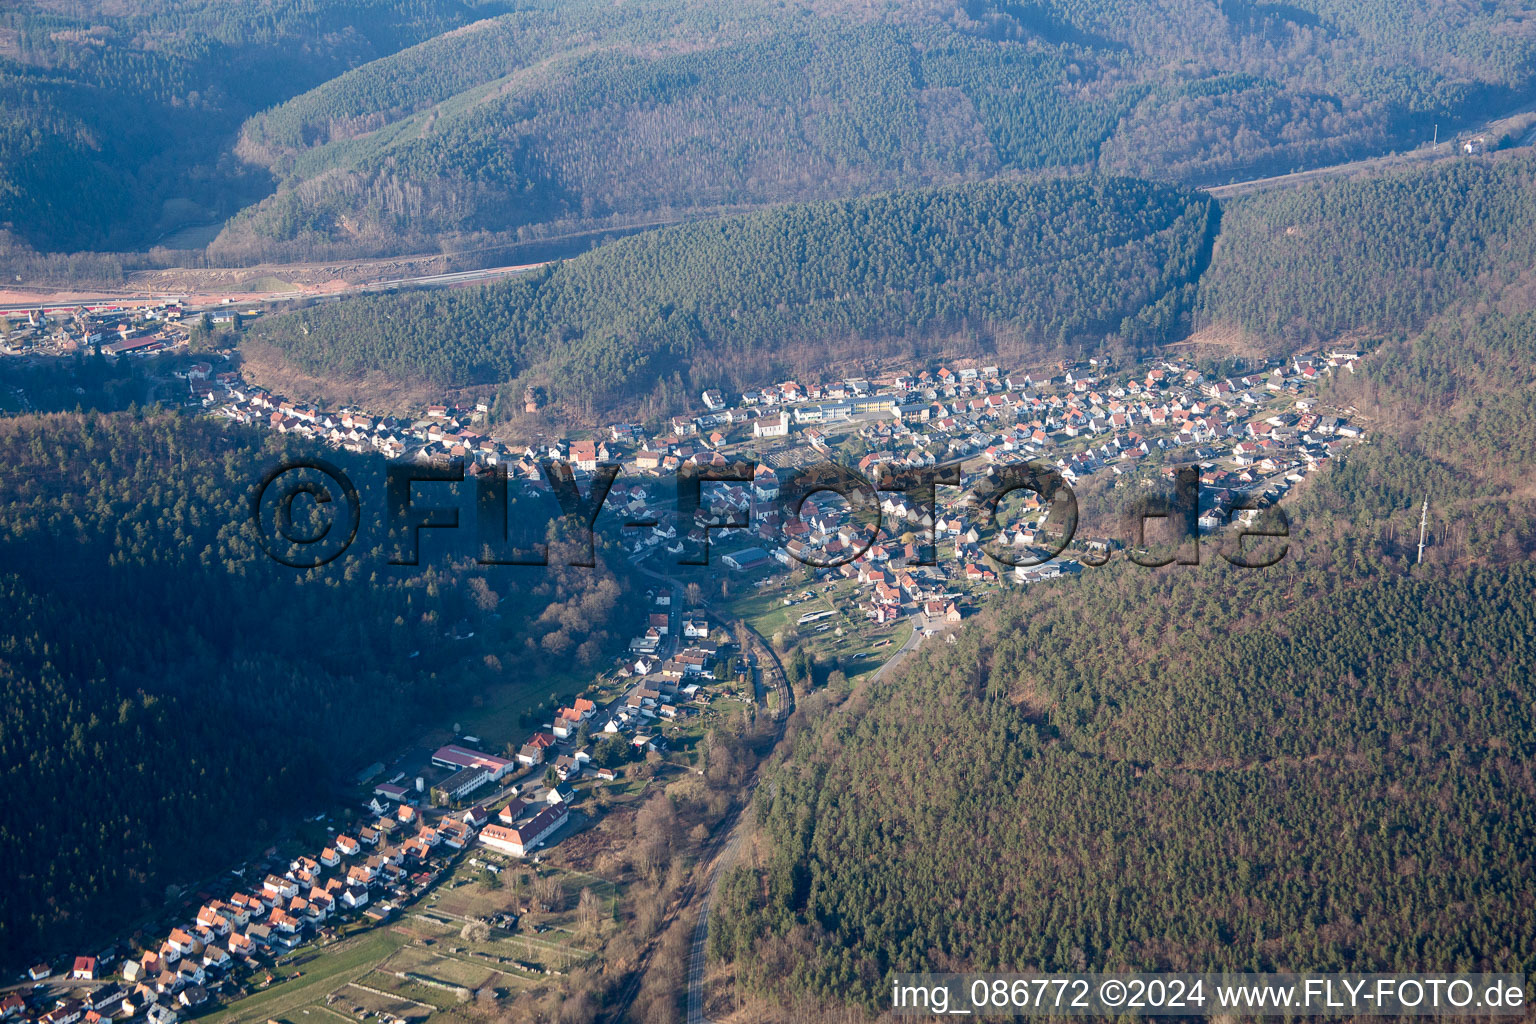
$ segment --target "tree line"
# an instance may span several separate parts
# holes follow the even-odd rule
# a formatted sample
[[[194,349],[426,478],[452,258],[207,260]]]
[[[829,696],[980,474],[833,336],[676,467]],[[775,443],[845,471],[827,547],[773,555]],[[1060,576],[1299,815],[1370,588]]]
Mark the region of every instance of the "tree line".
[[[1455,303],[1499,294],[1536,257],[1536,162],[1526,155],[1459,160],[1358,181],[1339,181],[1262,193],[1224,205],[1220,251],[1201,283],[1200,316],[1237,324],[1278,346],[1314,345],[1347,333],[1415,331]]]

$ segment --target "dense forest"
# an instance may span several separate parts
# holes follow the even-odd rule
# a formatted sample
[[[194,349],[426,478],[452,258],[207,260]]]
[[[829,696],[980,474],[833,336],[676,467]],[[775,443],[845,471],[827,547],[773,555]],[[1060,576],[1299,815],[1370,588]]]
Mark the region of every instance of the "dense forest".
[[[271,842],[283,822],[330,801],[334,784],[492,686],[600,662],[623,625],[625,582],[602,570],[487,571],[425,543],[421,569],[390,569],[383,544],[381,467],[375,458],[344,462],[365,498],[362,528],[353,550],[321,570],[301,571],[281,567],[262,554],[249,527],[249,501],[259,475],[289,454],[273,436],[223,430],[215,421],[131,411],[23,416],[0,422],[0,694],[0,856],[10,876],[0,895],[0,962],[12,965],[103,937],[161,907],[165,885],[192,882]]]
[[[708,5],[676,0],[662,5],[538,4],[423,43],[339,77],[250,120],[240,153],[285,178],[276,195],[230,223],[213,249],[225,259],[272,252],[309,256],[420,247],[450,232],[462,247],[600,225],[643,223],[774,201],[801,200],[1062,166],[1204,183],[1279,172],[1417,145],[1433,131],[1511,110],[1532,91],[1536,42],[1515,4],[1437,8],[1426,17],[1409,4],[1091,3],[972,0],[856,8],[834,3]]]
[[[1536,961],[1536,907],[1528,887],[1536,830],[1530,707],[1536,696],[1536,518],[1525,481],[1536,442],[1536,316],[1492,313],[1437,319],[1426,334],[1389,338],[1365,372],[1339,384],[1339,400],[1359,400],[1382,429],[1374,441],[1307,486],[1290,508],[1290,555],[1269,570],[1234,570],[1213,559],[1198,567],[1101,569],[1079,580],[1006,593],[948,648],[927,651],[883,682],[848,695],[824,691],[805,703],[792,751],[759,795],[756,851],[726,880],[711,932],[712,955],[732,961],[744,990],[787,1000],[878,1002],[888,971],[984,969],[1529,970]],[[1429,558],[1413,566],[1417,502],[1428,492],[1435,500]]]
[[[241,151],[290,177],[278,194],[226,228],[214,251],[330,252],[337,248],[421,246],[441,233],[531,231],[667,219],[685,213],[987,176],[1001,171],[1090,164],[1123,109],[1139,95],[1132,84],[1110,80],[1093,60],[935,29],[912,30],[745,5],[733,13],[684,4],[654,8],[568,6],[486,22],[361,69],[251,121]],[[587,40],[595,31],[607,45],[595,49]],[[661,56],[637,55],[640,41]],[[529,65],[559,69],[533,75]]]
[[[1426,331],[1387,338],[1372,357],[1370,371],[1340,380],[1336,398],[1361,410],[1384,429],[1369,459],[1353,459],[1331,473],[1329,491],[1341,499],[1340,512],[1353,509],[1356,524],[1373,529],[1383,521],[1382,511],[1406,506],[1431,494],[1440,513],[1434,545],[1425,559],[1502,565],[1536,549],[1536,506],[1531,502],[1530,477],[1536,465],[1536,314],[1481,311],[1438,318]]]
[[[269,175],[242,163],[232,154],[235,133],[245,118],[339,73],[509,6],[470,0],[283,1],[259,6],[225,0],[191,4],[163,0],[125,5],[93,2],[67,4],[10,4],[0,11],[0,252],[21,245],[47,250],[148,248],[179,227],[214,223],[271,190]]]
[[[1357,181],[1338,181],[1265,193],[1224,204],[1220,244],[1201,285],[1200,318],[1236,324],[1255,335],[1288,348],[1318,344],[1351,333],[1418,329],[1436,314],[1463,300],[1480,301],[1509,287],[1524,287],[1536,257],[1536,160],[1525,154],[1491,159],[1468,159]]]
[[[807,995],[877,1004],[891,970],[1528,970],[1536,957],[1536,911],[1528,886],[1536,828],[1536,784],[1530,776],[1535,572],[1524,565],[1427,581],[1384,575],[1328,594],[1300,574],[1245,581],[1240,571],[1124,572],[1115,578],[1029,592],[964,631],[959,642],[837,711],[803,742],[759,806],[766,853],[727,881],[711,935],[715,953],[733,960],[744,985],[792,1001]]]
[[[851,353],[859,340],[919,342],[934,335],[969,330],[996,344],[1056,345],[1089,333],[1118,335],[1133,345],[1163,338],[1193,296],[1190,286],[1204,266],[1215,225],[1212,204],[1193,192],[1127,179],[1055,180],[1035,185],[979,184],[790,207],[639,234],[564,263],[484,288],[368,297],[324,304],[266,321],[252,332],[308,371],[339,375],[374,369],[453,386],[524,379],[545,385],[574,413],[602,410],[619,398],[644,396],[661,381],[681,396],[702,386],[737,383],[769,371],[799,345],[826,359],[829,340]]]
[[[242,207],[208,252],[214,260],[342,256],[450,246],[471,249],[579,230],[651,223],[748,206],[1061,168],[1092,169],[1207,184],[1417,145],[1437,123],[1447,130],[1517,108],[1536,83],[1536,35],[1514,0],[1420,10],[1411,4],[1193,2],[1083,4],[1067,0],[939,0],[874,8],[829,0],[612,4],[596,0],[371,0],[365,5],[281,3],[256,10],[223,1],[196,5],[21,4],[0,14],[0,225],[10,249],[200,248],[180,227],[211,228]]]

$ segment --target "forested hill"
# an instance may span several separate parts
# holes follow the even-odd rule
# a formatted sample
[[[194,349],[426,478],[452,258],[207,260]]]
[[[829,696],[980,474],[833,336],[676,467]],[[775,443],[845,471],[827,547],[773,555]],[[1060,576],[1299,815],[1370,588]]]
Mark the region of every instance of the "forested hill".
[[[1438,320],[1426,336],[1392,339],[1343,390],[1382,429],[1287,504],[1293,531],[1287,559],[1267,570],[1232,570],[1208,554],[1200,567],[1094,569],[1079,579],[1009,591],[957,636],[850,698],[821,691],[800,702],[793,754],[759,791],[760,844],[725,882],[711,929],[712,954],[729,960],[747,992],[876,1006],[891,971],[917,970],[1487,970],[1530,971],[1536,964],[1536,897],[1524,883],[1536,870],[1536,730],[1528,710],[1536,700],[1536,516],[1527,481],[1536,441],[1536,316],[1485,314]],[[1435,495],[1428,559],[1413,566],[1419,499]]]
[[[245,117],[348,70],[509,6],[484,0],[288,0],[254,5],[243,0],[140,0],[126,5],[92,0],[60,4],[28,1],[0,5],[0,256],[6,249],[5,231],[38,250],[147,248],[181,226],[213,224],[270,191],[271,180],[261,168],[242,167],[232,152],[236,131]]]
[[[357,545],[327,568],[306,573],[276,565],[260,552],[248,527],[249,501],[260,474],[292,451],[268,435],[225,431],[210,419],[125,413],[18,417],[0,424],[0,744],[0,855],[8,880],[0,890],[0,963],[13,967],[85,947],[162,908],[167,884],[190,884],[273,842],[284,822],[328,804],[333,785],[431,725],[503,683],[517,684],[602,657],[624,612],[621,583],[605,571],[552,569],[536,578],[458,569],[425,558],[420,571],[390,571],[380,544],[382,499],[366,502]],[[365,497],[383,494],[379,464],[337,454]],[[478,637],[468,644],[444,639],[466,621]]]
[[[533,276],[475,290],[351,299],[273,319],[258,330],[288,358],[314,374],[355,374],[374,368],[447,386],[515,381],[548,385],[567,412],[587,418],[620,403],[649,398],[648,412],[677,411],[701,388],[828,370],[833,360],[859,360],[876,340],[884,360],[918,358],[959,337],[1004,359],[1035,359],[1059,346],[1075,357],[1103,345],[1134,347],[1179,338],[1192,327],[1235,330],[1273,354],[1339,343],[1371,347],[1394,332],[1417,331],[1438,315],[1506,301],[1522,309],[1536,283],[1536,157],[1517,151],[1400,170],[1362,181],[1336,180],[1225,201],[1219,214],[1198,194],[1130,179],[1058,179],[1047,183],[965,185],[798,206],[641,233]],[[1207,259],[1206,235],[1220,229]]]
[[[747,382],[801,358],[815,364],[860,353],[860,342],[880,342],[886,354],[967,329],[1001,346],[1054,346],[1085,334],[1122,336],[1131,343],[1160,338],[1186,302],[1208,252],[1215,216],[1210,200],[1186,190],[1128,179],[1079,179],[1030,184],[977,184],[791,207],[639,234],[544,271],[483,288],[348,299],[274,318],[254,331],[304,369],[334,375],[377,369],[447,385],[522,380],[546,384],[573,413],[604,409],[619,399],[647,395],[661,380],[676,398],[701,386]]]
[[[1507,287],[1526,288],[1536,260],[1536,157],[1521,152],[1492,159],[1466,159],[1359,181],[1339,181],[1265,193],[1224,204],[1220,245],[1201,286],[1201,320],[1233,324],[1272,344],[1287,347],[1314,345],[1357,332],[1388,332],[1419,329],[1435,315],[1464,301],[1472,305],[1498,297]]]
[[[1074,0],[942,0],[874,6],[826,0],[618,4],[597,0],[529,0],[518,9],[366,65],[250,119],[239,152],[284,179],[276,194],[229,225],[214,248],[221,257],[402,251],[457,236],[461,245],[704,214],[735,205],[814,199],[1065,166],[1207,184],[1415,146],[1433,133],[1513,110],[1536,85],[1536,32],[1517,0],[1429,7],[1401,0],[1307,0],[1294,4],[1192,0],[1085,2]]]
[[[1008,595],[997,611],[966,627],[958,640],[836,711],[759,793],[765,852],[726,878],[711,929],[712,953],[729,959],[748,992],[877,1006],[893,971],[1255,970],[1334,971],[1530,970],[1536,963],[1536,906],[1526,880],[1536,871],[1536,791],[1528,767],[1536,746],[1528,709],[1536,698],[1536,572],[1524,565],[1428,582],[1387,574],[1331,594],[1303,572],[1244,576],[1209,565],[1154,574],[1144,570]]]

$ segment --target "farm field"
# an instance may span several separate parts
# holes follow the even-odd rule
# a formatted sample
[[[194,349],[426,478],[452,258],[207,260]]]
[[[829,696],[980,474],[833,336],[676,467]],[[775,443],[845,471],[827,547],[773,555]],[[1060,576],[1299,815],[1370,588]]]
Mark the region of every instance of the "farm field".
[[[280,980],[206,1018],[213,1024],[239,1024],[277,1020],[293,1024],[320,1024],[334,1017],[356,1021],[363,1014],[386,1015],[418,1022],[464,1003],[482,989],[504,994],[522,990],[595,959],[606,935],[615,929],[623,900],[623,887],[596,876],[555,867],[504,863],[502,883],[466,862],[458,867],[450,883],[399,922],[326,947],[304,949],[296,957],[280,959],[273,972]],[[522,914],[513,928],[489,927],[474,935],[465,930],[468,923],[503,913]],[[592,891],[597,907],[596,922],[583,929],[579,905],[585,890]],[[536,911],[528,905],[539,894],[556,894],[554,908]]]
[[[382,927],[328,947],[312,950],[307,948],[297,959],[304,961],[297,969],[279,964],[273,971],[274,975],[288,975],[264,990],[240,1000],[206,1018],[207,1024],[235,1024],[272,1018],[293,1020],[292,1014],[311,1004],[323,1005],[326,995],[371,972],[409,942],[409,936],[393,927]]]

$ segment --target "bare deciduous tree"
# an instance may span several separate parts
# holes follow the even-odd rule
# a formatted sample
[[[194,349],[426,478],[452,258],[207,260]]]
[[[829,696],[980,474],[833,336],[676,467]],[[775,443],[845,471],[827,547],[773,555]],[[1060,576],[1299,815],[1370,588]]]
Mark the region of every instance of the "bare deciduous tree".
[[[579,930],[582,934],[589,936],[595,934],[602,916],[602,910],[601,903],[589,887],[582,889],[577,906],[577,918]]]

